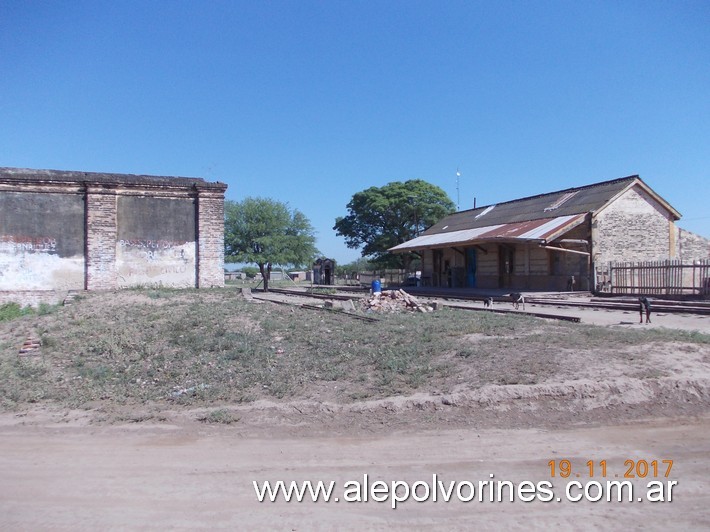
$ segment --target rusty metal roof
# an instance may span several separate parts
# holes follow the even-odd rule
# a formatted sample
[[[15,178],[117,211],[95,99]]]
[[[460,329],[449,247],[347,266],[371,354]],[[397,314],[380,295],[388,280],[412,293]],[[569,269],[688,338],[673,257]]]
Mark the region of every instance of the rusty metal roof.
[[[674,219],[680,219],[680,213],[664,200],[642,181],[637,174],[627,177],[597,183],[590,185],[538,195],[453,213],[427,229],[421,236],[389,249],[396,252],[433,247],[442,247],[464,243],[481,243],[485,241],[502,241],[507,238],[512,241],[531,240],[549,241],[554,239],[546,232],[548,227],[555,229],[560,223],[565,232],[574,227],[565,225],[567,220],[581,216],[580,221],[588,214],[594,215],[611,203],[621,194],[633,186],[637,186],[665,208]]]
[[[446,232],[549,218],[586,213],[596,213],[610,203],[620,194],[633,185],[639,185],[670,212],[678,220],[681,215],[644,183],[637,175],[626,177],[585,186],[548,193],[458,212],[446,217],[425,231],[425,235]]]
[[[493,241],[502,242],[519,242],[526,241],[530,242],[547,243],[582,223],[587,215],[586,213],[563,216],[488,226],[440,233],[426,234],[394,247],[388,251],[399,252],[460,245],[469,245]]]

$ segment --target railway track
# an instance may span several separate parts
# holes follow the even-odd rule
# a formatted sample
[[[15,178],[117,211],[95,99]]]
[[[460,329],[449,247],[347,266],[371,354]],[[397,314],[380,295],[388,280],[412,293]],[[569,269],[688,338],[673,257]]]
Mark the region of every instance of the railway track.
[[[577,323],[581,323],[581,318],[576,316],[569,316],[539,312],[517,311],[503,309],[487,308],[474,307],[463,305],[448,303],[448,302],[443,305],[449,308],[451,308],[462,310],[490,312],[501,314],[510,314],[531,316],[548,319],[553,319],[561,321],[567,321]]]
[[[579,323],[582,318],[575,316],[571,316],[542,312],[515,311],[511,309],[480,308],[462,304],[451,303],[450,300],[458,298],[443,298],[439,296],[435,298],[448,300],[442,305],[450,308],[459,310],[474,311],[482,311],[491,312],[499,314],[511,314],[532,316],[542,318]],[[361,299],[369,294],[363,293],[357,295],[329,294],[320,294],[281,288],[275,289],[270,289],[269,293],[277,294],[281,296],[305,298],[311,298],[323,300],[336,300],[343,301],[357,299]],[[331,309],[309,304],[285,301],[252,294],[254,298],[263,301],[268,301],[280,304],[288,304],[312,310],[318,310],[333,311]],[[346,315],[364,321],[380,321],[379,319],[350,312],[338,310],[338,314]],[[460,298],[467,300],[479,300],[482,298]],[[417,294],[417,296],[422,296],[422,294]]]
[[[559,299],[555,297],[543,297],[525,296],[526,303],[544,306],[553,306],[563,308],[579,308],[634,311],[638,311],[639,303],[634,299],[615,299],[595,298],[585,301],[574,298],[568,299]],[[673,313],[684,313],[700,315],[710,315],[710,303],[698,301],[677,301],[649,298],[654,312]],[[470,295],[458,293],[449,295],[438,291],[429,292],[421,289],[410,292],[417,297],[430,297],[448,301],[472,301],[483,302],[485,295]],[[509,302],[509,298],[498,296],[493,296],[494,302],[505,303]]]

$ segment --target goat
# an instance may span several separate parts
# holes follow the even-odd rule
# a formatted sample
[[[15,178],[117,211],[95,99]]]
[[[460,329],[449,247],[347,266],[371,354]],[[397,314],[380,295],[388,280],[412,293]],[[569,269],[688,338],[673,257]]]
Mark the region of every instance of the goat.
[[[651,313],[651,306],[650,302],[647,297],[643,296],[639,298],[639,305],[640,319],[640,323],[643,323],[643,316],[645,312],[646,318],[646,323],[651,323],[650,319]]]
[[[515,309],[518,310],[520,304],[521,302],[523,306],[523,310],[525,310],[525,302],[523,294],[519,293],[513,293],[509,294],[510,299]]]

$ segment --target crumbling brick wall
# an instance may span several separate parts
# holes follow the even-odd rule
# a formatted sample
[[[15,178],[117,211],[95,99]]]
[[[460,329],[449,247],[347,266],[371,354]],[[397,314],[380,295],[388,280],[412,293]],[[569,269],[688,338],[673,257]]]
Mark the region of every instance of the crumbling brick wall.
[[[224,275],[223,271],[224,255],[224,196],[222,192],[200,189],[197,203],[199,236],[199,254],[197,286],[201,288],[206,287],[224,286]]]
[[[0,291],[110,289],[142,285],[210,287],[224,285],[223,267],[224,195],[226,184],[205,182],[203,179],[0,168],[0,281]]]
[[[99,186],[86,186],[86,226],[88,230],[86,236],[86,268],[85,289],[92,290],[112,289],[117,287],[117,272],[115,267],[116,253],[117,220],[116,211],[116,191]]]

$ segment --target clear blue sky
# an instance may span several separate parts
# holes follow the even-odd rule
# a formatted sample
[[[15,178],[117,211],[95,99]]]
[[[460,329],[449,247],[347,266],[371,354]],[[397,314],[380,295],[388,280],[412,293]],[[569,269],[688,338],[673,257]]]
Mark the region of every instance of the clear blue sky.
[[[441,186],[456,203],[456,168],[460,168],[460,208],[483,205],[637,173],[683,214],[680,226],[710,238],[710,3],[706,1],[375,1],[41,1],[0,0],[0,166],[203,177],[228,183],[227,199],[261,196],[274,198],[304,212],[318,231],[318,246],[324,254],[345,263],[358,257],[331,228],[353,194],[368,187],[417,177]]]

